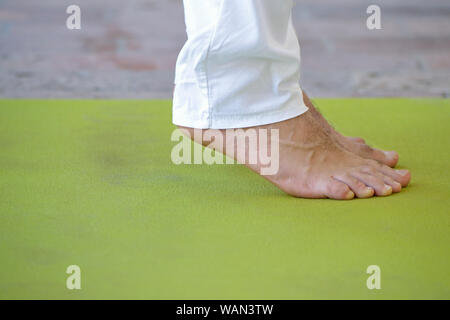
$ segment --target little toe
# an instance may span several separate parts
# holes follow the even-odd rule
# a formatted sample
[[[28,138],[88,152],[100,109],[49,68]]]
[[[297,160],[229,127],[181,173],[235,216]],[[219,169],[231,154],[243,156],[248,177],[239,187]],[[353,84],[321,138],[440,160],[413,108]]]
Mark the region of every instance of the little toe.
[[[344,183],[331,178],[328,182],[325,189],[326,189],[324,194],[329,198],[340,200],[349,200],[354,198],[355,196],[354,192],[352,192],[348,186]]]
[[[347,174],[337,177],[332,177],[335,179],[344,183],[348,185],[349,187],[355,194],[358,198],[366,198],[373,197],[374,193],[374,189],[361,182],[361,181]]]

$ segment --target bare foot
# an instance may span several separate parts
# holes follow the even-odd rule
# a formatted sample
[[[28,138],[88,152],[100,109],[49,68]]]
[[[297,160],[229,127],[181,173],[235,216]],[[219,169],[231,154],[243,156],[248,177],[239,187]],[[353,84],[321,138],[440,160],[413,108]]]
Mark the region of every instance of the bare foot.
[[[374,196],[387,196],[395,192],[400,192],[403,187],[407,186],[410,180],[410,174],[408,170],[395,170],[372,159],[366,159],[345,149],[334,140],[312,113],[309,111],[295,118],[273,124],[243,129],[245,131],[251,129],[261,132],[257,129],[277,129],[279,134],[279,171],[273,175],[263,176],[268,180],[290,195],[306,198],[327,198],[339,199],[366,198]],[[188,132],[191,137],[200,137],[201,141],[196,141],[207,145],[201,137],[204,131],[200,129],[185,128],[179,127]],[[236,159],[259,174],[262,163],[250,164],[242,159]],[[225,146],[221,149],[217,150],[233,157],[237,153]],[[225,136],[227,130],[213,130]]]
[[[308,107],[314,116],[324,128],[336,141],[336,142],[349,151],[354,153],[364,158],[368,159],[372,159],[391,167],[395,167],[398,162],[399,158],[398,153],[394,151],[386,151],[377,149],[371,147],[365,143],[364,139],[357,137],[348,137],[344,136],[334,129],[326,120],[314,106],[307,95],[303,93],[305,103]]]

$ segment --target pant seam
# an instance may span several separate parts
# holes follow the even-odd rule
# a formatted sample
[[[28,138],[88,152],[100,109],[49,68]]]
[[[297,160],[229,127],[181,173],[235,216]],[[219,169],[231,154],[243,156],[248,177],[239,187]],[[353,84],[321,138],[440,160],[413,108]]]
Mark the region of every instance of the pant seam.
[[[205,58],[204,67],[205,65],[205,74],[206,86],[208,106],[208,121],[210,127],[212,124],[212,107],[213,109],[212,102],[212,97],[209,78],[208,69],[208,62],[212,45],[215,39],[223,6],[223,0],[221,0],[218,9],[216,18],[216,22],[212,31],[209,41]]]

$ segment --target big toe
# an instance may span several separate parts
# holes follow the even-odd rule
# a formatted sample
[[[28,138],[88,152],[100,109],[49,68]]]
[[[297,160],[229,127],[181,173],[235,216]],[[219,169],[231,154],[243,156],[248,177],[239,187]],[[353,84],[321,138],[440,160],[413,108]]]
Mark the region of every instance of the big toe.
[[[361,156],[367,159],[372,159],[377,161],[390,167],[393,167],[398,163],[399,157],[398,153],[394,151],[385,151],[374,148],[371,147],[365,144],[360,144],[357,153]]]
[[[382,162],[390,167],[395,167],[397,164],[399,160],[399,156],[397,152],[395,151],[383,151],[383,152],[385,156],[385,160],[386,161]]]

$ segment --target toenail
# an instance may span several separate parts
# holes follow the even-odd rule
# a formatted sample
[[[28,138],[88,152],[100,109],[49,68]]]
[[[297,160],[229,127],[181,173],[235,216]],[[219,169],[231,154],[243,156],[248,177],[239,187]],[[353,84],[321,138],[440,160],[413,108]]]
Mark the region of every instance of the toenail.
[[[396,172],[402,176],[406,176],[409,172],[408,170],[396,170]]]
[[[384,194],[387,194],[392,193],[392,187],[388,185],[385,185],[384,188]]]
[[[397,153],[394,151],[384,151],[385,155],[389,158],[393,158],[397,156]]]
[[[345,199],[349,200],[354,198],[355,194],[351,191],[349,191],[345,197]]]

